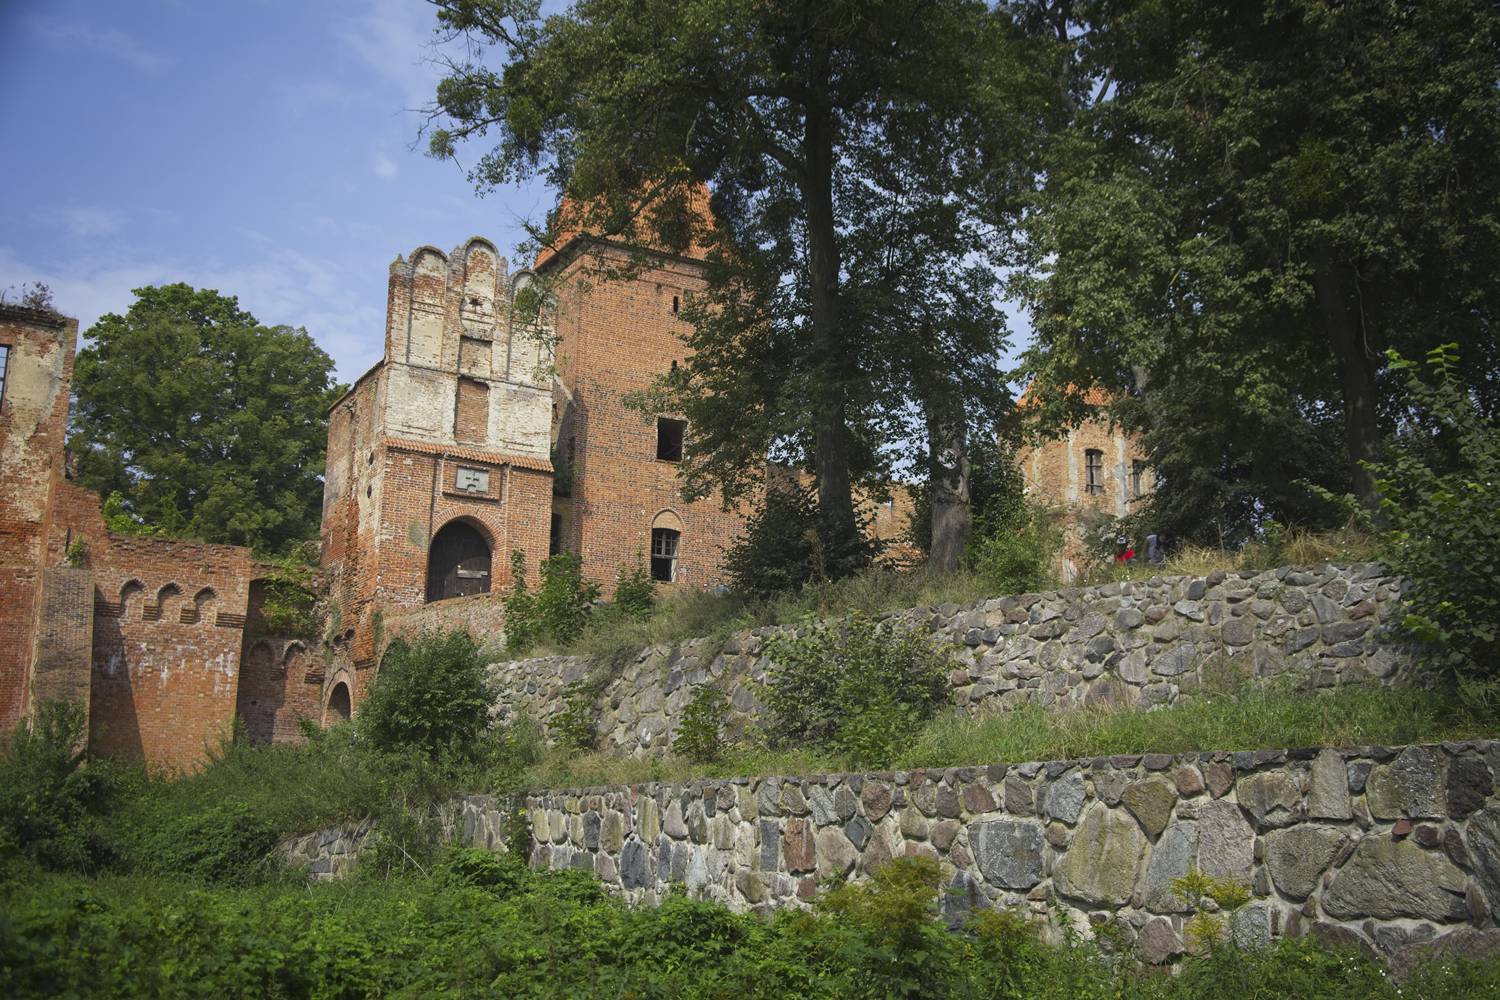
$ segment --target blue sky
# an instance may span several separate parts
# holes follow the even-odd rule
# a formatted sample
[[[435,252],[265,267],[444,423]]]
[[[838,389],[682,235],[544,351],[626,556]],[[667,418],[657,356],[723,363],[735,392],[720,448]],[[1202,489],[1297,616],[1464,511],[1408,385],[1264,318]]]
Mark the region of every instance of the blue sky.
[[[180,280],[234,295],[263,322],[304,326],[337,361],[339,377],[349,382],[378,359],[382,345],[387,264],[426,242],[446,249],[480,233],[508,251],[523,239],[519,220],[543,216],[552,199],[542,187],[476,196],[459,163],[433,161],[413,146],[422,117],[411,110],[430,100],[439,71],[427,62],[435,19],[429,4],[413,0],[0,0],[0,113],[7,139],[0,147],[0,288],[38,279],[52,286],[56,308],[88,325],[105,312],[124,312],[136,286]]]
[[[553,198],[541,185],[476,195],[460,163],[434,161],[414,147],[423,117],[414,110],[431,99],[440,72],[432,64],[435,16],[424,0],[0,0],[0,116],[7,138],[0,146],[0,289],[40,279],[53,289],[55,306],[87,327],[102,314],[127,310],[133,288],[178,280],[234,295],[263,322],[304,326],[336,361],[339,378],[350,382],[380,358],[383,336],[387,265],[423,243],[450,248],[479,233],[509,252],[524,239],[521,220],[541,220]],[[1014,343],[1024,342],[1027,323],[1013,314]],[[459,154],[470,163],[484,148],[473,145]]]

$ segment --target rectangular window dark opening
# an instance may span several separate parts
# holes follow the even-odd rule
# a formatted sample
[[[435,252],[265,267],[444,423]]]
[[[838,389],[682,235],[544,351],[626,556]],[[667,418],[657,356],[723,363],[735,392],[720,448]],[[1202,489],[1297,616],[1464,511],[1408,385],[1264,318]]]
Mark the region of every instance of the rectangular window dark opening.
[[[650,570],[652,579],[661,582],[672,582],[675,577],[675,568],[679,551],[680,532],[672,529],[654,528],[651,534],[651,561]]]
[[[8,367],[8,357],[10,349],[9,345],[0,345],[0,402],[3,402],[6,378]]]
[[[551,514],[549,546],[549,555],[558,555],[561,550],[561,516],[556,513]]]
[[[678,462],[682,459],[686,421],[663,417],[657,419],[657,435],[656,458],[661,461]]]
[[[1087,449],[1085,453],[1086,473],[1086,492],[1093,494],[1103,493],[1103,452],[1098,449]]]
[[[1142,460],[1133,460],[1131,472],[1132,497],[1139,498],[1145,496],[1145,478],[1147,463]]]

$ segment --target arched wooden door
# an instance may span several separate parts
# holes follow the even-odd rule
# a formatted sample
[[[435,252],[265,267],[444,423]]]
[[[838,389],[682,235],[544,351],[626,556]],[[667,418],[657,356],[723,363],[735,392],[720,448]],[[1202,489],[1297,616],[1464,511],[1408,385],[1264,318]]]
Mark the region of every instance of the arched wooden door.
[[[427,586],[427,598],[429,602],[490,591],[491,565],[491,553],[488,545],[478,530],[464,522],[453,522],[441,529],[434,538],[430,547]]]

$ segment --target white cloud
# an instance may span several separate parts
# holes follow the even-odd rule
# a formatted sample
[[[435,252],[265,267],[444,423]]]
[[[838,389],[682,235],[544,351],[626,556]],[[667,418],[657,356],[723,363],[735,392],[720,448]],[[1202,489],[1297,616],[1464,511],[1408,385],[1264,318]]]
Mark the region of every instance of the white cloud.
[[[96,206],[80,206],[74,205],[35,213],[43,225],[62,230],[75,239],[83,240],[96,239],[114,234],[122,228],[125,220],[123,212]]]
[[[373,169],[376,176],[385,179],[394,178],[398,172],[397,164],[389,157],[382,153],[377,152],[374,157]]]
[[[146,285],[180,281],[232,295],[262,322],[303,326],[335,360],[339,379],[350,382],[377,361],[384,346],[383,269],[364,260],[336,261],[285,249],[272,250],[249,263],[232,264],[210,259],[171,259],[143,260],[114,255],[69,257],[65,268],[20,258],[13,247],[0,245],[0,289],[40,280],[51,288],[56,309],[79,320],[83,332],[106,313],[125,313],[133,300],[132,290]]]
[[[84,23],[47,16],[32,16],[24,24],[32,32],[54,46],[89,49],[112,57],[140,72],[155,75],[166,71],[173,61],[163,54],[148,48],[133,37],[115,28],[96,28]]]
[[[430,62],[433,50],[436,21],[434,10],[429,4],[412,3],[408,0],[374,0],[363,15],[339,22],[335,30],[340,41],[381,77],[396,88],[407,109],[419,108],[433,100],[440,70]]]

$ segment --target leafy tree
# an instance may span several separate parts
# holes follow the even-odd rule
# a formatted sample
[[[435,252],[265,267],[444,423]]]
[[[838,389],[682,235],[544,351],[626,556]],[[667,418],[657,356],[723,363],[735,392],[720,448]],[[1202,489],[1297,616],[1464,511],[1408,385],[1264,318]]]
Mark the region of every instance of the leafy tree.
[[[810,465],[816,476],[818,529],[829,575],[842,576],[865,558],[853,504],[853,484],[882,474],[898,441],[927,441],[941,495],[943,535],[963,542],[964,517],[946,515],[965,502],[963,429],[992,409],[1002,379],[982,377],[1003,344],[1005,329],[992,301],[996,269],[1006,256],[1005,225],[1031,183],[1036,135],[1055,105],[1053,77],[1040,71],[1050,49],[1028,42],[1010,9],[964,0],[938,0],[922,5],[864,0],[755,4],[726,0],[586,0],[543,20],[535,0],[442,0],[439,25],[471,42],[470,52],[500,49],[500,69],[476,60],[453,65],[437,92],[430,151],[444,157],[494,131],[499,139],[470,173],[482,190],[540,175],[571,196],[552,230],[601,232],[666,249],[706,248],[708,289],[686,302],[690,355],[640,406],[686,414],[694,429],[694,447],[683,467],[687,495],[745,496],[757,490],[766,457]],[[704,183],[712,185],[712,215],[700,211]]]
[[[792,484],[772,484],[746,519],[744,533],[736,538],[725,552],[724,567],[735,593],[764,598],[795,592],[807,583],[832,577],[820,531],[816,499],[813,490]],[[858,522],[862,539],[859,561],[868,561],[877,551],[876,545],[866,536],[867,519]]]
[[[1365,465],[1400,415],[1404,385],[1382,360],[1387,347],[1414,357],[1449,339],[1462,345],[1462,379],[1490,413],[1500,404],[1500,340],[1494,333],[1500,302],[1500,173],[1500,10],[1483,0],[1360,0],[1332,5],[1312,0],[1256,4],[1124,2],[1078,4],[1073,36],[1083,73],[1094,82],[1068,136],[1053,146],[1045,195],[1034,218],[1031,268],[1018,286],[1033,309],[1038,340],[1026,366],[1052,386],[1101,386],[1141,397],[1116,413],[1146,431],[1151,458],[1163,475],[1157,498],[1165,520],[1181,535],[1246,537],[1264,516],[1292,522],[1315,513],[1297,477],[1374,502],[1374,480]],[[1062,393],[1047,416],[1076,419],[1084,410],[1082,392]]]
[[[327,411],[344,389],[331,380],[332,361],[303,329],[262,326],[230,296],[176,284],[136,289],[136,300],[124,315],[106,314],[88,332],[89,343],[77,355],[73,385],[77,397],[70,445],[77,457],[80,482],[106,496],[121,496],[112,513],[117,523],[135,522],[135,529],[251,546],[264,553],[316,536],[320,518]]]

